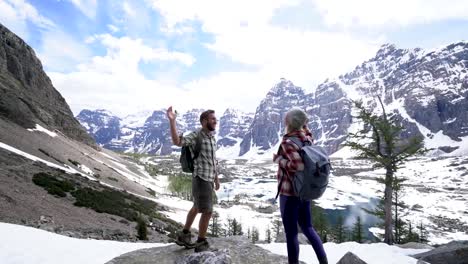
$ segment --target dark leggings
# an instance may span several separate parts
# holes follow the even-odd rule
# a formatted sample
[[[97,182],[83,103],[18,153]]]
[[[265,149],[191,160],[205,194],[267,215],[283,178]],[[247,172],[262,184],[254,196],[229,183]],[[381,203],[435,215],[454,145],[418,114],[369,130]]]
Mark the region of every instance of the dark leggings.
[[[292,196],[280,195],[280,205],[281,215],[286,235],[288,256],[289,263],[298,263],[299,254],[298,231],[297,224],[299,224],[303,233],[308,239],[312,246],[320,263],[327,263],[327,258],[320,238],[312,226],[310,208],[310,201],[301,201],[298,197]]]

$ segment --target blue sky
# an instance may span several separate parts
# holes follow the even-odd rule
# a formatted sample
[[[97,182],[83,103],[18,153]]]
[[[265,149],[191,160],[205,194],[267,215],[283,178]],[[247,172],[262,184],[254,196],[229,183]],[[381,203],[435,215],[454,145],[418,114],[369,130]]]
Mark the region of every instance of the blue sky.
[[[253,112],[267,92],[283,76],[308,91],[312,91],[323,80],[345,73],[364,61],[372,57],[383,43],[393,43],[402,48],[420,48],[431,49],[468,38],[468,1],[412,0],[243,0],[232,1],[216,0],[126,0],[120,1],[100,0],[0,0],[1,22],[29,43],[35,50],[54,85],[62,93],[76,115],[83,108],[93,109],[104,108],[122,116],[143,110],[164,108],[171,105],[180,110],[195,108],[213,108],[221,112],[230,107]]]

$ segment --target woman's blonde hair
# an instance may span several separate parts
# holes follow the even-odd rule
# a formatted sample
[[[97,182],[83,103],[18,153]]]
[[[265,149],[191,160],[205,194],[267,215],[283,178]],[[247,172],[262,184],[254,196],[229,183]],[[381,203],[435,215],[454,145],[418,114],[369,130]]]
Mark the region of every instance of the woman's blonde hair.
[[[307,124],[308,120],[307,114],[302,110],[298,108],[293,108],[286,113],[285,120],[286,124],[285,125],[288,131],[302,130],[303,126]]]

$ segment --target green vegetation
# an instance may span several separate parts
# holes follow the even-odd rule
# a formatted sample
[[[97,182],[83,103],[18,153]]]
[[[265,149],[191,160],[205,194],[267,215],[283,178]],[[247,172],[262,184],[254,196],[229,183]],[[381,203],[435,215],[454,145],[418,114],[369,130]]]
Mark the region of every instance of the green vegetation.
[[[154,209],[157,205],[153,202],[148,200],[144,200],[132,195],[115,190],[108,189],[100,190],[96,190],[89,188],[83,188],[71,193],[76,199],[75,205],[77,206],[90,208],[101,213],[107,213],[120,216],[128,220],[133,221],[137,219],[139,213],[142,213],[146,215],[150,215],[154,214]]]
[[[148,240],[147,234],[148,234],[146,221],[140,216],[138,216],[137,219],[137,225],[136,227],[139,241],[140,240]]]
[[[119,180],[117,178],[111,177],[107,177],[108,179],[113,181],[118,182]]]
[[[38,173],[34,174],[33,178],[33,182],[37,185],[43,187],[50,194],[59,197],[65,197],[67,192],[74,190],[74,186],[71,182],[64,180],[59,180],[54,177],[49,175],[49,174],[40,172],[42,173]]]
[[[186,200],[192,200],[192,177],[185,176],[181,174],[180,175],[170,176],[169,177],[169,183],[168,190],[174,195]]]
[[[75,199],[74,206],[77,206],[89,208],[99,213],[107,213],[125,218],[118,221],[128,225],[130,221],[137,222],[138,237],[144,240],[143,227],[141,220],[148,219],[157,219],[163,221],[168,224],[164,231],[169,233],[169,237],[176,238],[176,233],[183,227],[179,224],[156,211],[157,205],[155,202],[137,197],[124,191],[115,190],[105,186],[101,186],[94,188],[81,186],[79,182],[68,180],[63,180],[58,177],[45,173],[38,173],[33,176],[33,182],[37,185],[42,187],[51,194],[60,197],[65,197],[69,192]],[[146,221],[144,225],[146,228]]]
[[[364,123],[364,127],[357,132],[349,134],[347,141],[344,145],[358,152],[358,157],[369,160],[374,164],[374,168],[384,168],[386,173],[384,178],[379,179],[380,183],[384,184],[384,200],[383,205],[384,219],[384,242],[391,245],[395,242],[394,223],[398,224],[397,214],[392,214],[394,199],[394,191],[395,187],[398,183],[398,179],[395,178],[395,173],[410,157],[421,154],[427,151],[424,147],[423,137],[416,136],[408,139],[402,138],[402,133],[405,129],[400,123],[396,115],[392,113],[387,113],[380,97],[377,98],[382,110],[382,114],[375,114],[372,110],[366,109],[362,101],[354,102],[355,107],[359,110],[359,114],[355,117]],[[379,214],[382,212],[375,212]]]
[[[81,165],[80,164],[80,163],[74,160],[70,159],[68,159],[69,162],[75,166]]]
[[[153,196],[156,196],[156,192],[153,190],[149,188],[147,188],[146,192]]]

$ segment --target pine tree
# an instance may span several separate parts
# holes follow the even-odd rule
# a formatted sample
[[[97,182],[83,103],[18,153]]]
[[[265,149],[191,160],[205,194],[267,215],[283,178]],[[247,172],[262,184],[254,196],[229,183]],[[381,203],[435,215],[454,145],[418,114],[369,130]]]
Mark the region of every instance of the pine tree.
[[[352,230],[352,240],[358,242],[358,243],[362,243],[363,241],[363,226],[360,215],[358,216],[356,221]]]
[[[314,205],[311,202],[312,212],[312,219],[314,219],[314,227],[317,232],[319,235],[324,244],[327,240],[327,235],[329,232],[329,223],[323,209],[319,207]]]
[[[346,240],[347,229],[344,225],[344,219],[341,213],[339,213],[338,219],[336,224],[333,230],[333,234],[336,240],[336,242],[341,243],[345,242]]]
[[[257,228],[255,226],[254,228],[253,226],[251,235],[252,243],[256,244],[255,243],[259,240],[259,232]]]
[[[273,220],[273,236],[275,241],[277,240],[281,232],[282,226],[282,222],[281,220],[277,218],[278,219]]]
[[[394,217],[393,222],[394,220],[395,241],[397,244],[401,244],[406,232],[406,223],[398,218],[399,209],[403,207],[404,203],[400,201],[401,195],[400,191],[402,188],[402,183],[406,181],[407,179],[395,176],[393,185],[394,197]]]
[[[231,223],[232,227],[232,235],[237,235],[238,231],[237,228],[238,230],[238,224],[236,219],[234,218]]]
[[[392,216],[393,189],[394,183],[394,174],[403,163],[410,157],[415,155],[424,153],[426,151],[423,147],[423,139],[420,137],[413,137],[408,140],[401,139],[402,126],[398,124],[397,115],[387,115],[381,99],[377,97],[382,109],[382,115],[378,115],[365,108],[362,101],[354,102],[355,107],[360,111],[357,118],[364,122],[364,127],[356,133],[350,133],[347,141],[345,145],[359,152],[358,157],[370,160],[374,163],[374,167],[381,167],[385,169],[385,178],[380,180],[385,184],[384,195],[384,210],[385,214],[384,221],[384,242],[388,244],[393,244],[394,240]]]
[[[148,240],[147,233],[147,226],[146,221],[142,218],[144,217],[139,216],[138,218],[137,216],[137,225],[136,227],[138,235],[138,239],[141,240]]]
[[[233,235],[233,219],[229,217],[227,219],[227,223],[225,225],[226,232],[226,236],[228,236],[228,237]]]
[[[244,234],[242,230],[242,225],[241,223],[237,221],[238,220],[234,218],[231,223],[232,227],[232,235],[242,235]]]
[[[271,234],[272,236],[271,230],[269,225],[266,230],[266,241],[267,243],[271,243],[272,241],[272,239]]]
[[[427,237],[427,233],[426,229],[423,225],[422,221],[421,220],[419,227],[418,225],[419,237],[419,243],[424,243],[428,242]]]
[[[219,213],[216,211],[214,211],[212,215],[211,223],[209,227],[209,232],[210,232],[212,236],[217,237],[221,235],[220,232],[221,226],[220,228],[219,219]]]

